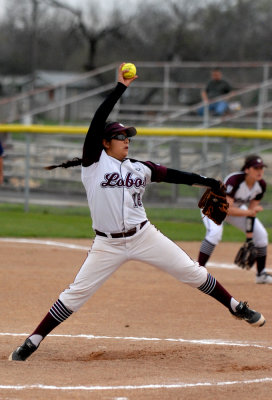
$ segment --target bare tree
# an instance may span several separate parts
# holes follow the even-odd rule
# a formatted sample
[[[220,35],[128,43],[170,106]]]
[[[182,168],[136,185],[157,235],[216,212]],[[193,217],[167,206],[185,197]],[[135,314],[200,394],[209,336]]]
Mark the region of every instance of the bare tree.
[[[33,8],[34,4],[34,0],[23,0],[18,3],[17,0],[7,0],[5,16],[2,20],[0,26],[0,45],[1,59],[0,72],[7,74],[19,74],[32,73],[37,69],[56,69],[63,70],[67,69],[68,61],[72,54],[78,54],[81,50],[81,45],[75,35],[70,35],[71,19],[66,15],[61,15],[42,1],[36,0],[35,9]],[[79,69],[78,64],[73,67]]]
[[[84,68],[89,70],[101,65],[118,61],[155,61],[220,61],[271,60],[270,46],[272,30],[271,20],[272,16],[272,0],[223,0],[169,0],[159,3],[155,0],[143,0],[125,15],[118,2],[118,8],[103,10],[99,5],[99,0],[92,0],[88,11],[64,4],[64,0],[5,0],[6,10],[0,24],[0,50],[1,56],[0,73],[29,73],[36,69],[80,70]]]
[[[99,43],[103,41],[106,37],[111,36],[120,37],[120,33],[123,27],[130,23],[130,18],[124,20],[121,13],[115,13],[114,17],[109,21],[102,17],[102,11],[100,15],[98,3],[91,3],[90,11],[87,20],[84,16],[83,11],[78,8],[75,8],[65,4],[57,0],[39,0],[53,7],[65,10],[73,16],[74,20],[73,32],[79,31],[88,44],[88,52],[87,61],[84,67],[87,70],[91,70],[97,67],[96,59],[97,57],[97,50]]]

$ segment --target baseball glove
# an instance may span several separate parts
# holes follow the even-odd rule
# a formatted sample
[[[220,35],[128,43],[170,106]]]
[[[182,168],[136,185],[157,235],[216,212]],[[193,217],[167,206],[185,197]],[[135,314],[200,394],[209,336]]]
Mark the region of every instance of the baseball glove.
[[[219,191],[212,191],[212,189],[206,189],[206,190],[200,199],[198,205],[199,208],[202,209],[202,213],[218,225],[222,223],[226,217],[229,205],[226,199],[226,192],[225,185],[221,184]]]
[[[257,256],[257,249],[256,249],[252,240],[248,241],[247,240],[239,250],[235,258],[234,263],[238,266],[244,269],[251,269],[254,264],[256,260]]]

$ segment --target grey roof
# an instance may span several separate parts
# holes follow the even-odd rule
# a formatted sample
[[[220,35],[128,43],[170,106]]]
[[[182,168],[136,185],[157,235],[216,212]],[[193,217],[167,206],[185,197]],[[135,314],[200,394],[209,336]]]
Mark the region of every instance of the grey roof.
[[[96,86],[97,82],[96,78],[80,79],[82,77],[87,74],[78,72],[68,71],[39,70],[36,70],[36,80],[35,87],[56,86],[67,82],[67,87],[82,88]],[[22,87],[30,84],[32,80],[32,74],[28,74],[26,75],[10,75],[0,76],[0,80],[3,86],[9,86],[9,85]]]

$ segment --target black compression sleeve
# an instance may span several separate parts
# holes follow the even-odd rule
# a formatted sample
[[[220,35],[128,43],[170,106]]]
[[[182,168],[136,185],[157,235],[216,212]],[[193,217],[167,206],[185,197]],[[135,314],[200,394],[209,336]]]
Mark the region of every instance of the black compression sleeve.
[[[197,185],[207,187],[209,187],[215,190],[219,188],[221,183],[217,180],[196,174],[183,171],[175,170],[176,169],[167,168],[166,176],[164,179],[165,182],[172,183],[181,184],[192,185]]]
[[[94,115],[85,138],[83,149],[82,162],[82,166],[89,166],[94,162],[98,161],[101,154],[103,148],[102,143],[102,138],[101,136],[104,130],[105,123],[114,106],[127,88],[126,86],[119,82],[118,82],[116,86],[106,98],[98,108]]]

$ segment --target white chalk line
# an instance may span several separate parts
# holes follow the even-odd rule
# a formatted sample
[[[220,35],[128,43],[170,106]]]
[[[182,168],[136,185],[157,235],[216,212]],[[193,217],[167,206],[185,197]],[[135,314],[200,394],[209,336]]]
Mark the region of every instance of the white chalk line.
[[[34,239],[18,238],[0,238],[0,242],[17,243],[31,244],[35,244],[49,246],[65,248],[69,249],[80,250],[89,251],[91,247],[91,243],[89,247],[85,246],[76,245],[68,243],[61,242],[49,240]],[[207,267],[215,268],[232,269],[237,269],[235,270],[241,269],[234,264],[209,262],[208,264],[207,262]]]
[[[37,244],[49,246],[60,247],[69,248],[67,249],[86,250],[86,251],[90,250],[91,244],[89,247],[76,245],[73,244],[60,242],[48,240],[31,239],[21,238],[0,238],[0,242],[18,243],[33,244]]]
[[[245,342],[239,341],[229,341],[218,339],[199,339],[201,340],[194,339],[172,338],[142,337],[124,336],[126,337],[120,336],[92,335],[88,334],[80,334],[76,335],[68,334],[49,334],[48,337],[54,337],[71,338],[93,340],[99,339],[108,340],[117,340],[140,341],[166,342],[187,343],[191,344],[212,345],[220,346],[247,347],[252,347],[256,348],[272,350],[272,346],[268,346],[256,343]],[[0,332],[0,336],[11,336],[16,337],[23,336],[28,337],[30,333],[20,333]]]
[[[208,261],[206,265],[208,269],[209,268],[216,268],[225,269],[238,270],[242,270],[237,265],[230,263],[209,262]]]
[[[0,385],[0,389],[13,390],[28,390],[33,389],[67,391],[102,391],[109,390],[107,391],[121,390],[166,389],[182,389],[198,387],[204,387],[236,385],[240,385],[272,382],[272,378],[266,376],[265,378],[259,379],[235,381],[207,382],[185,383],[182,382],[174,384],[158,384],[136,385],[106,386],[61,386],[37,384],[27,385]],[[51,334],[47,336],[55,337],[72,338],[91,340],[89,339],[99,339],[141,341],[151,341],[160,342],[164,341],[205,345],[233,346],[244,347],[251,347],[269,350],[272,350],[272,347],[261,345],[256,343],[240,342],[228,341],[217,339],[206,339],[198,340],[192,339],[192,340],[180,338],[134,337],[126,336],[128,337],[116,336],[95,335],[79,334],[81,335],[64,334]],[[29,336],[29,333],[18,333],[0,332],[0,336]]]
[[[74,390],[78,391],[80,390],[84,391],[121,390],[132,390],[155,389],[182,389],[198,387],[214,387],[236,385],[243,385],[264,383],[268,383],[272,382],[272,377],[266,377],[261,379],[256,379],[236,381],[230,381],[208,382],[184,383],[183,382],[172,384],[158,384],[136,385],[105,386],[66,386],[44,385],[40,384],[26,385],[0,385],[0,389],[13,390],[26,390],[31,389],[54,390],[72,391]]]

